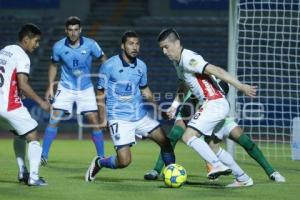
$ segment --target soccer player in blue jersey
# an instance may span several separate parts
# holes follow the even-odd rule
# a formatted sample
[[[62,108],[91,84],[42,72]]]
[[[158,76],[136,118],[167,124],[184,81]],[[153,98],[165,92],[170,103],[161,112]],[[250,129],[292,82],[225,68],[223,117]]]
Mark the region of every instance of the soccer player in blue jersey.
[[[152,139],[160,146],[163,162],[167,165],[175,162],[174,152],[169,140],[161,128],[159,122],[149,117],[146,111],[143,107],[143,97],[148,101],[155,105],[154,97],[150,89],[147,85],[147,66],[143,61],[137,58],[140,47],[139,38],[136,32],[132,31],[128,31],[123,34],[121,43],[122,53],[112,57],[103,64],[100,69],[97,96],[103,101],[103,105],[100,111],[102,117],[107,117],[110,134],[116,150],[116,155],[105,158],[97,156],[93,159],[86,173],[85,180],[88,182],[92,182],[101,168],[107,168],[114,169],[127,167],[131,162],[131,152],[130,147],[136,143],[135,136]]]
[[[95,40],[81,36],[81,22],[79,18],[74,16],[72,16],[67,19],[65,26],[66,37],[63,38],[54,44],[53,49],[52,62],[50,65],[48,73],[49,85],[44,98],[50,99],[54,98],[53,107],[53,111],[43,139],[42,165],[46,165],[47,163],[49,151],[52,143],[57,134],[58,130],[57,126],[63,116],[72,113],[73,104],[76,103],[77,109],[77,114],[83,115],[87,118],[90,125],[92,125],[93,129],[91,136],[96,148],[98,157],[104,157],[104,149],[103,134],[98,121],[98,110],[93,85],[90,76],[92,61],[93,57],[99,58],[102,63],[106,60],[106,56]],[[61,70],[61,76],[56,93],[54,96],[54,84],[57,73],[57,69],[60,64]]]

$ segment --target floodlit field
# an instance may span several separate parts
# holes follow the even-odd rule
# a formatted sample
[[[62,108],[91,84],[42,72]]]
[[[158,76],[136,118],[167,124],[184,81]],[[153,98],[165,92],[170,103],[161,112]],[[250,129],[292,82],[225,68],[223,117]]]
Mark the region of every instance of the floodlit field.
[[[30,187],[17,183],[17,167],[12,148],[12,140],[4,139],[0,139],[0,199],[3,200],[31,200],[35,199],[44,200],[52,199],[73,200],[82,199],[86,200],[93,199],[122,200],[145,199],[153,200],[166,199],[174,199],[178,200],[191,199],[207,199],[211,200],[238,199],[245,200],[249,199],[294,200],[299,198],[300,192],[300,162],[287,159],[281,160],[270,160],[275,168],[279,170],[287,179],[286,183],[280,184],[270,181],[259,166],[251,158],[241,159],[237,159],[240,164],[245,170],[254,180],[255,185],[249,188],[229,189],[224,187],[233,181],[233,177],[222,177],[216,182],[211,182],[206,179],[206,170],[203,161],[198,157],[194,151],[180,142],[176,148],[177,162],[186,168],[188,175],[188,183],[178,189],[174,189],[166,188],[161,180],[157,181],[145,181],[143,178],[144,173],[153,166],[155,160],[159,149],[155,144],[149,141],[141,141],[132,148],[133,152],[133,162],[128,168],[120,170],[115,170],[103,169],[98,175],[94,183],[88,183],[84,182],[84,174],[89,164],[95,153],[92,142],[87,140],[82,141],[70,140],[56,140],[53,145],[48,166],[41,168],[41,175],[48,181],[49,185],[45,187]],[[114,152],[111,141],[106,142],[106,155],[110,154]]]

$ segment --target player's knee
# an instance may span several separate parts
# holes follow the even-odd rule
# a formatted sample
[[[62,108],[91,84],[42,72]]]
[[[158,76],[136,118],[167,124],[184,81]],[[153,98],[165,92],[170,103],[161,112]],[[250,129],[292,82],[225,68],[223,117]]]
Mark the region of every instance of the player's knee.
[[[131,159],[129,158],[121,158],[123,159],[119,159],[118,162],[118,168],[124,168],[128,166],[131,162]]]

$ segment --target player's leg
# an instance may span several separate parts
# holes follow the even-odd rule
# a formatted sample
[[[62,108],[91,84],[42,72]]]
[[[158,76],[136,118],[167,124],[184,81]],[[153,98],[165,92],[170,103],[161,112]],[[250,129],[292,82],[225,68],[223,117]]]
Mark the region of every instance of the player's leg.
[[[97,155],[102,158],[104,158],[104,139],[103,132],[99,127],[98,129],[99,125],[98,120],[98,116],[97,112],[88,112],[83,115],[87,118],[87,119],[92,128],[91,137],[96,149]]]
[[[221,148],[219,143],[222,141],[213,136],[211,137],[205,137],[206,143],[207,141],[210,147],[214,152],[221,162],[232,170],[232,174],[234,175],[235,179],[235,181],[231,184],[227,185],[227,187],[240,187],[251,186],[253,185],[253,181],[245,172],[236,162],[233,158],[225,149]]]
[[[163,131],[164,130],[160,127],[156,127],[154,130],[150,131],[148,137],[159,145],[161,150],[160,153],[160,155],[162,159],[165,166],[169,165],[170,164],[175,163],[175,157],[172,145],[171,146],[170,140]]]
[[[183,134],[185,129],[185,125],[183,121],[184,120],[176,120],[174,125],[170,131],[168,135],[169,140],[170,138],[171,145],[173,148],[174,149],[178,140],[180,140]],[[164,166],[164,162],[161,155],[160,153],[153,169],[149,171],[144,175],[144,179],[149,180],[154,180],[158,179],[160,173],[161,173]]]
[[[31,117],[28,111],[25,107],[21,107],[21,108],[5,113],[5,118],[9,121],[11,125],[18,134],[19,135],[25,137],[28,143],[28,149],[27,151],[29,163],[29,176],[28,185],[33,186],[40,186],[47,185],[47,184],[44,180],[39,177],[39,168],[41,156],[42,149],[39,142],[38,143],[37,131],[36,131],[38,123],[33,119]]]
[[[85,116],[87,118],[89,125],[89,127],[92,127],[91,137],[94,144],[96,148],[97,155],[102,158],[104,157],[104,142],[103,131],[99,129],[100,125],[99,122],[98,109],[95,95],[94,88],[90,87],[86,89],[77,94],[76,104],[77,106],[77,114],[81,114]]]
[[[26,166],[25,160],[26,150],[26,140],[24,136],[20,136],[16,134],[18,133],[14,131],[14,133],[15,135],[13,144],[16,160],[19,168],[18,177],[19,182],[23,182],[27,184],[29,178],[29,174],[28,170]]]
[[[48,126],[47,126],[45,130],[43,139],[43,143],[42,147],[43,147],[41,159],[41,163],[43,166],[47,165],[49,154],[50,149],[53,142],[57,135],[58,129],[58,125],[60,121],[64,116],[65,115],[65,111],[63,110],[53,110],[50,117]]]
[[[86,173],[85,178],[85,182],[90,182],[94,181],[98,172],[103,168],[107,168],[114,169],[127,167],[131,161],[131,155],[130,146],[135,143],[135,136],[136,124],[137,122],[131,122],[120,120],[109,120],[109,127],[110,135],[116,149],[117,155],[113,155],[105,158],[101,158],[97,156],[93,159]]]
[[[285,178],[277,171],[275,171],[271,165],[267,160],[260,149],[259,148],[247,135],[243,134],[243,130],[238,126],[235,127],[235,128],[231,130],[230,135],[229,137],[236,142],[242,146],[250,156],[251,157],[262,167],[270,179],[275,181],[278,182],[285,182]]]
[[[197,111],[193,117],[189,122],[182,138],[185,143],[190,147],[194,149],[202,158],[212,165],[213,169],[208,174],[208,179],[214,179],[221,175],[229,175],[231,172],[231,170],[221,162],[214,153],[206,142],[199,137],[202,135],[211,135],[215,126],[222,120],[223,120],[229,111],[229,107],[228,102],[224,99],[217,99],[219,100],[208,101]]]

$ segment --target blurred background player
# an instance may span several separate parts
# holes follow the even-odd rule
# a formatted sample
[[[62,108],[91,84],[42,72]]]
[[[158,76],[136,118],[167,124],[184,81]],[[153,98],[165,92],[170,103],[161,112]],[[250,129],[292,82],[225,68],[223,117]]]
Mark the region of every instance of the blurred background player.
[[[57,134],[58,130],[57,125],[65,114],[72,114],[73,104],[76,103],[77,109],[77,114],[83,115],[87,118],[88,122],[93,128],[91,135],[93,141],[95,145],[98,157],[104,157],[104,144],[103,133],[99,126],[98,111],[93,84],[92,84],[90,75],[93,56],[99,59],[102,63],[107,59],[106,56],[95,40],[81,36],[82,29],[80,20],[77,16],[72,16],[67,19],[65,26],[66,37],[65,37],[54,44],[53,48],[52,63],[50,64],[48,73],[49,85],[45,97],[46,99],[50,99],[54,98],[53,107],[49,123],[45,131],[43,141],[42,164],[46,166],[51,145]],[[55,80],[59,64],[61,67],[61,76],[55,96],[54,95],[54,90]]]
[[[207,176],[211,179],[215,179],[221,175],[227,175],[231,173],[231,170],[221,162],[207,144],[207,143],[199,138],[202,135],[211,135],[215,126],[227,116],[229,112],[229,104],[221,90],[214,85],[212,81],[212,75],[232,85],[244,93],[249,96],[256,96],[256,87],[245,84],[243,84],[224,70],[205,61],[202,56],[190,50],[184,49],[181,44],[179,34],[173,29],[169,28],[161,31],[158,37],[159,45],[163,52],[173,63],[177,72],[178,78],[183,81],[178,87],[178,93],[167,112],[169,119],[173,118],[179,105],[182,100],[179,96],[180,91],[187,91],[187,87],[199,101],[205,100],[200,109],[197,111],[189,122],[182,138],[185,143],[193,149],[213,167]]]
[[[24,24],[18,34],[19,43],[15,45],[9,45],[0,50],[0,60],[1,64],[0,69],[0,116],[6,120],[13,128],[15,133],[21,137],[16,137],[14,144],[14,148],[19,169],[18,180],[24,182],[30,186],[43,186],[48,184],[43,179],[39,177],[39,168],[42,149],[39,142],[38,143],[37,128],[38,124],[31,116],[28,111],[24,106],[20,97],[20,92],[25,96],[35,101],[43,110],[48,111],[50,110],[50,104],[42,99],[37,95],[29,84],[28,80],[30,71],[30,60],[27,53],[31,53],[38,48],[41,36],[41,31],[35,24]],[[29,176],[25,161],[25,151],[26,147],[24,137],[28,143]]]
[[[92,161],[86,173],[85,180],[89,182],[93,181],[101,168],[107,168],[114,169],[127,167],[131,162],[131,152],[130,147],[136,143],[135,136],[145,137],[154,141],[160,146],[162,158],[165,165],[167,165],[175,162],[174,152],[169,140],[161,128],[159,122],[151,118],[147,115],[147,111],[143,107],[143,97],[154,105],[156,105],[153,94],[147,84],[147,66],[143,61],[137,58],[140,50],[140,42],[139,37],[135,31],[126,31],[121,38],[121,45],[122,53],[118,55],[113,56],[102,65],[99,72],[99,77],[97,98],[103,100],[101,111],[101,117],[106,117],[107,111],[108,123],[111,137],[113,141],[117,154],[106,158],[95,157]]]

